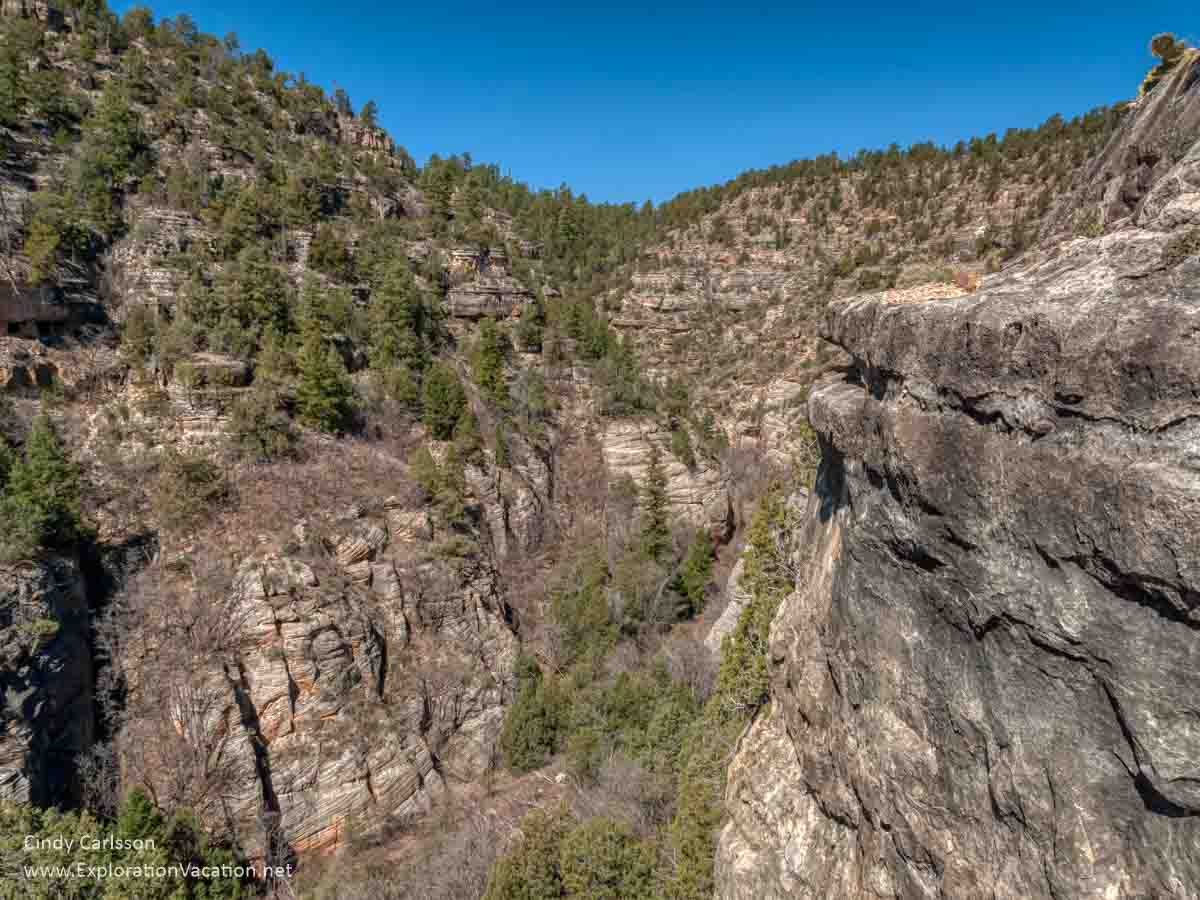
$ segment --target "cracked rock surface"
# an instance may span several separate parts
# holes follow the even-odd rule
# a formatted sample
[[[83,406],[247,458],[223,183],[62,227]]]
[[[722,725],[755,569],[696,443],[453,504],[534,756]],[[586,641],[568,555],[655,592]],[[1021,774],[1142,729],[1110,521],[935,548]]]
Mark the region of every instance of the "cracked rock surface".
[[[808,508],[796,589],[784,602],[772,626],[772,702],[743,737],[730,769],[728,822],[717,848],[720,898],[1196,898],[1200,884],[1200,256],[1164,256],[1165,246],[1194,224],[1200,144],[1196,143],[1147,193],[1137,219],[1111,234],[1068,242],[1057,254],[988,280],[978,294],[919,303],[892,303],[878,294],[831,303],[824,332],[855,361],[845,374],[825,380],[812,394],[808,413],[824,444],[822,469]],[[1177,104],[1197,104],[1196,81],[1169,84]]]

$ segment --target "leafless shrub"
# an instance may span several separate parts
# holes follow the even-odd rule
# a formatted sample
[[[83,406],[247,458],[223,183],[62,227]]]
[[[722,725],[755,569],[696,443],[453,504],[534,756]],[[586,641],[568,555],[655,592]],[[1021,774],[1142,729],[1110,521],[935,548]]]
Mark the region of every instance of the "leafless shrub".
[[[300,893],[311,900],[478,900],[484,893],[491,868],[502,847],[507,829],[497,817],[474,813],[455,823],[443,824],[439,833],[420,835],[399,858],[379,850],[363,852],[348,848],[338,855],[309,865],[298,882]]]
[[[85,807],[100,816],[107,817],[115,816],[120,801],[120,763],[112,744],[102,743],[94,746],[77,758],[77,771],[81,789],[82,800]]]
[[[612,754],[601,766],[594,783],[585,788],[579,787],[571,798],[571,805],[580,820],[596,816],[602,816],[627,823],[643,837],[651,837],[671,818],[675,789],[674,778],[669,772],[650,772],[638,763],[620,754]]]
[[[699,703],[703,703],[711,693],[716,679],[718,663],[713,653],[690,631],[681,631],[677,630],[662,644],[661,653],[672,678],[687,685]]]
[[[238,694],[243,684],[237,655],[254,636],[231,570],[203,557],[173,567],[160,561],[135,577],[115,599],[98,627],[98,643],[111,664],[105,669],[102,697],[124,696],[123,706],[107,708],[117,748],[127,780],[142,784],[164,809],[190,808],[211,821],[241,801],[237,795],[247,782],[246,767],[252,764],[238,706]],[[99,759],[94,773],[102,780],[94,789],[105,790]]]

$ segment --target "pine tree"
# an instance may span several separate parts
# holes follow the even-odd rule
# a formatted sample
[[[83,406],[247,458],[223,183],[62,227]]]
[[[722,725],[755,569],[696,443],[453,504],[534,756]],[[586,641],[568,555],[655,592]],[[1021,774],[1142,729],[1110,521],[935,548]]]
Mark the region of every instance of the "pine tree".
[[[557,697],[552,685],[547,684],[534,658],[526,654],[520,654],[513,668],[518,688],[514,702],[506,716],[500,738],[500,746],[510,767],[519,772],[528,771],[542,766],[554,752],[560,723]]]
[[[296,316],[297,324],[302,336],[306,338],[314,332],[324,338],[338,334],[346,334],[353,327],[354,307],[349,291],[343,288],[327,289],[315,278],[310,276],[305,279]]]
[[[509,395],[504,373],[504,364],[508,342],[492,318],[483,318],[471,360],[474,380],[490,399],[501,409],[506,409],[509,402]]]
[[[705,590],[711,577],[712,567],[712,540],[705,530],[701,529],[696,532],[680,571],[676,588],[685,599],[687,604],[685,614],[689,616],[697,614],[703,607],[705,599]]]
[[[426,334],[431,324],[412,274],[402,259],[387,263],[377,280],[368,311],[370,326],[369,358],[372,368],[380,371],[401,368],[412,374],[419,373],[427,363],[425,343]]]
[[[426,375],[422,391],[423,422],[436,440],[449,440],[453,435],[455,427],[466,408],[466,394],[455,372],[446,365],[439,363],[432,366]]]
[[[298,357],[299,379],[297,390],[297,409],[301,421],[328,433],[339,433],[349,429],[353,416],[353,389],[340,356],[333,347],[323,345],[319,337],[314,335],[307,338]]]
[[[286,413],[281,409],[280,396],[269,381],[256,381],[253,387],[238,398],[231,407],[229,423],[230,434],[239,452],[250,459],[265,462],[290,456],[295,452],[297,436]]]
[[[362,108],[359,114],[360,121],[368,128],[374,128],[377,126],[378,106],[374,100],[368,100]]]
[[[266,332],[272,328],[285,335],[293,331],[292,312],[289,295],[291,287],[285,275],[257,245],[245,249],[239,256],[237,262],[218,278],[215,289],[208,298],[205,324],[217,333],[219,344],[225,349],[249,357],[257,351]]]
[[[655,896],[653,872],[655,855],[653,845],[647,841],[639,840],[629,826],[605,817],[597,816],[571,830],[562,840],[559,861],[562,880],[566,895],[574,900],[600,900],[604,898],[645,898]]]
[[[432,158],[423,175],[423,184],[430,207],[430,213],[438,230],[443,231],[453,217],[453,197],[456,185],[455,168],[449,161],[443,161]]]
[[[0,492],[2,492],[7,484],[9,473],[15,463],[15,457],[8,445],[2,437],[0,437]]]
[[[528,352],[540,352],[542,348],[545,319],[544,307],[540,300],[526,304],[522,309],[516,332],[518,341],[522,349]]]
[[[641,499],[642,511],[641,550],[649,558],[660,562],[664,560],[672,548],[672,538],[669,523],[669,507],[666,490],[667,486],[667,479],[661,463],[661,454],[656,444],[652,444],[649,462]]]
[[[61,548],[69,547],[82,537],[83,529],[80,507],[80,482],[78,469],[68,458],[49,418],[43,413],[34,420],[26,441],[22,458],[11,465],[0,503],[0,542],[3,546],[3,554],[11,558],[31,555],[38,547]]]
[[[330,225],[324,223],[316,231],[309,246],[308,262],[315,269],[337,279],[349,279],[351,272],[351,259],[349,251]]]
[[[163,820],[154,804],[141,788],[135,788],[123,803],[117,818],[117,829],[122,838],[131,839],[156,838],[162,829]]]
[[[509,852],[498,860],[490,876],[484,900],[548,900],[565,897],[559,866],[559,857],[563,841],[571,825],[571,818],[565,807],[560,806],[549,810],[535,809],[521,821],[520,839]]]
[[[498,468],[507,468],[511,464],[510,453],[507,436],[504,427],[501,422],[497,422],[494,429],[495,463]],[[2,476],[0,476],[0,484],[2,484]]]

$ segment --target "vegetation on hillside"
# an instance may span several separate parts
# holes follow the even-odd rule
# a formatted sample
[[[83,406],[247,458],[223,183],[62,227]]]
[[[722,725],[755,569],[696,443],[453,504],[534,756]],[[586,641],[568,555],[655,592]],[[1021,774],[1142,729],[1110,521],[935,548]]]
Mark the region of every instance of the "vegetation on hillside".
[[[768,639],[770,623],[783,597],[794,587],[789,535],[797,526],[781,485],[765,496],[747,533],[743,586],[752,598],[724,643],[716,676],[684,667],[670,649],[642,656],[638,668],[617,667],[629,623],[612,615],[606,595],[624,589],[624,581],[594,556],[585,555],[575,563],[583,570],[555,595],[554,614],[562,635],[562,650],[547,673],[529,656],[518,665],[518,693],[506,719],[502,742],[508,764],[521,771],[545,765],[556,751],[564,753],[568,769],[583,787],[601,794],[614,790],[613,777],[634,782],[639,835],[600,816],[576,821],[564,811],[534,813],[522,826],[522,837],[494,868],[487,897],[630,896],[698,900],[712,897],[714,840],[722,820],[726,762],[741,731],[768,699]],[[594,864],[608,885],[637,884],[636,893],[574,894],[569,873],[558,860],[573,833],[599,843],[610,854]],[[636,543],[644,560],[663,552],[650,481]],[[701,568],[692,549],[682,568]]]
[[[48,550],[72,551],[77,543],[86,533],[80,510],[81,490],[78,468],[67,456],[49,417],[43,413],[34,420],[19,455],[8,448],[0,436],[0,561],[20,560]]]
[[[813,481],[817,438],[799,414],[790,481],[761,492],[752,450],[732,450],[704,389],[754,366],[775,376],[808,335],[762,314],[766,304],[809,318],[833,292],[893,287],[912,269],[960,258],[990,270],[1024,251],[1059,189],[1121,120],[1117,106],[939,148],[931,143],[796,161],[683,194],[662,206],[596,203],[566,187],[537,191],[464,153],[416,162],[378,127],[379,108],[278,69],[267,53],[201,32],[186,14],[158,21],[142,6],[118,17],[99,0],[70,0],[62,33],[17,15],[0,17],[0,137],[9,170],[35,172],[40,182],[14,217],[0,209],[0,248],[21,282],[62,300],[98,299],[107,320],[92,332],[120,343],[113,389],[85,415],[63,416],[76,435],[40,414],[21,435],[0,435],[0,563],[78,551],[98,510],[118,537],[153,532],[171,560],[125,586],[97,629],[108,645],[193,591],[187,640],[164,640],[147,692],[192,662],[183,652],[235,657],[240,636],[227,608],[248,534],[319,573],[323,591],[366,608],[377,600],[334,565],[337,543],[323,514],[369,508],[382,521],[398,509],[419,588],[459,599],[473,570],[486,570],[505,597],[491,597],[522,638],[505,715],[495,761],[514,782],[550,764],[563,766],[574,803],[533,811],[514,840],[463,841],[461,894],[495,900],[621,897],[709,900],[728,758],[738,736],[768,700],[768,626],[794,581],[788,485]],[[690,292],[693,269],[747,267],[761,261],[806,274],[804,297],[762,297],[740,312],[703,307],[696,329],[669,339],[671,354],[689,340],[702,347],[703,374],[670,365],[647,374],[645,337],[619,331],[611,314],[641,274],[665,274],[669,292]],[[667,497],[671,457],[686,470],[718,465],[761,502],[743,534],[747,605],[715,661],[696,636],[722,566],[716,533],[682,521]],[[191,817],[195,803],[129,792],[119,815],[0,807],[1,835],[107,827],[159,840],[159,855],[99,855],[96,861],[235,860],[237,855]],[[167,707],[135,696],[113,667],[108,730],[144,719],[177,757],[143,748],[132,777],[176,765],[187,796],[222,804],[234,788],[211,771],[187,769],[194,749]],[[524,298],[512,317],[449,316],[456,256],[503,256]],[[652,445],[642,481],[610,479],[597,443],[598,417],[652,418],[668,438]],[[414,882],[337,867],[314,879],[311,897],[404,896]],[[181,394],[209,402],[222,437],[180,441],[164,425]],[[144,896],[243,897],[261,886],[225,877],[157,882]],[[129,256],[160,262],[178,288],[147,304],[120,281]],[[526,548],[509,530],[512,495],[522,489],[540,518]],[[1179,60],[1182,44],[1159,38],[1146,92]],[[729,336],[734,319],[777,334],[748,352]],[[1165,248],[1164,264],[1179,262],[1197,243],[1194,230]],[[429,662],[419,653],[383,668]],[[488,521],[482,494],[503,514]]]
[[[261,887],[247,861],[230,848],[210,839],[196,819],[182,810],[165,819],[144,792],[134,790],[113,817],[98,817],[87,811],[64,812],[0,802],[0,861],[10,888],[20,883],[20,896],[32,900],[55,900],[68,896],[77,900],[106,900],[117,897],[144,900],[239,900],[259,895]]]

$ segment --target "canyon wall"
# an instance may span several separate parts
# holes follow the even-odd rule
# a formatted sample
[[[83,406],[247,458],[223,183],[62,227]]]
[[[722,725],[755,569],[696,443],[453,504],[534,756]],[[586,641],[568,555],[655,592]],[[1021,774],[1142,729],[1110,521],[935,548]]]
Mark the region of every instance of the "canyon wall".
[[[808,413],[822,440],[823,462],[807,512],[796,586],[772,624],[772,701],[743,736],[730,770],[727,798],[731,815],[718,843],[718,896],[725,898],[919,898],[1196,897],[1200,879],[1200,345],[1200,152],[1193,120],[1200,101],[1195,55],[1137,107],[1103,156],[1133,165],[1138,196],[1124,193],[1128,215],[1105,234],[1068,241],[990,279],[974,294],[929,299],[886,292],[831,303],[823,335],[851,354],[852,366],[816,386]],[[1084,185],[1064,201],[1075,205],[1094,195],[1112,212],[1114,191]],[[1171,155],[1170,164],[1141,172],[1157,146]],[[1177,127],[1190,123],[1190,145],[1180,147]],[[1098,169],[1091,174],[1115,185],[1128,182]]]

